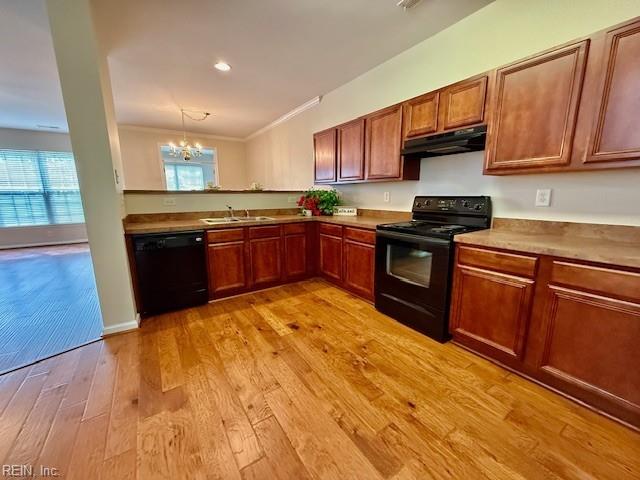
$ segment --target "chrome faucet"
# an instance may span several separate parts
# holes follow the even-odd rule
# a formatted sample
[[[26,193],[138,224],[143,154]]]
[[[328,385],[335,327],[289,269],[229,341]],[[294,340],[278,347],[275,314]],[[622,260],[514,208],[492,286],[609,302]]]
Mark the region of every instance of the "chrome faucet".
[[[235,216],[233,208],[229,205],[226,205],[229,211],[229,218],[234,218]]]
[[[250,217],[250,214],[248,209],[245,209],[245,216],[246,218]]]

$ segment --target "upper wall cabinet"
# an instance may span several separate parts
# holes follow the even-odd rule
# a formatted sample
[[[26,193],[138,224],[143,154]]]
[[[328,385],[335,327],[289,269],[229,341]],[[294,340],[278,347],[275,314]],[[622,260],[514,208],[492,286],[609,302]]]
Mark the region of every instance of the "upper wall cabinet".
[[[366,131],[365,138],[365,155],[366,179],[399,179],[402,175],[402,160],[400,156],[401,145],[402,113],[402,105],[397,105],[369,115],[365,120]]]
[[[336,145],[337,133],[335,127],[327,130],[314,134],[315,174],[315,183],[328,183],[336,181]]]
[[[404,138],[411,138],[425,135],[436,132],[437,128],[439,92],[431,92],[408,101],[403,104],[404,114]]]
[[[485,171],[490,173],[531,168],[541,169],[566,165],[570,162],[573,141],[589,42],[584,41],[544,53],[497,70],[491,108],[492,114],[489,125],[486,153]]]
[[[507,174],[586,170],[640,166],[640,45],[640,20],[636,19],[595,34],[584,40],[555,49],[497,70],[490,107],[492,113],[489,125],[485,166],[485,174]]]
[[[444,131],[478,124],[483,122],[485,118],[485,108],[488,76],[484,75],[483,76],[454,84],[442,90],[440,94],[439,113],[440,118],[439,122],[439,130]]]
[[[640,21],[637,20],[595,35],[592,39],[582,101],[574,151],[574,163],[585,168],[608,168],[640,165]]]
[[[355,181],[364,179],[364,142],[365,122],[362,118],[347,123],[337,127],[338,137],[338,181]]]

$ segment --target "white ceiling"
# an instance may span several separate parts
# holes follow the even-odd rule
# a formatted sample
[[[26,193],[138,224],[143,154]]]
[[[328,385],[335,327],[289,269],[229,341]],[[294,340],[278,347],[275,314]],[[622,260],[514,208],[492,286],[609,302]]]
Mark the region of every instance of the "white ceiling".
[[[172,129],[180,129],[179,108],[211,111],[214,116],[202,123],[188,123],[187,130],[233,137],[245,137],[312,98],[330,91],[488,4],[492,0],[426,0],[407,12],[395,6],[396,0],[112,0],[95,0],[97,24],[107,47],[118,123]],[[43,0],[1,0],[0,5],[0,56],[3,60],[0,70],[0,126],[33,129],[39,124],[66,127],[66,123],[45,7]],[[213,69],[212,64],[222,59],[234,67],[226,74]]]

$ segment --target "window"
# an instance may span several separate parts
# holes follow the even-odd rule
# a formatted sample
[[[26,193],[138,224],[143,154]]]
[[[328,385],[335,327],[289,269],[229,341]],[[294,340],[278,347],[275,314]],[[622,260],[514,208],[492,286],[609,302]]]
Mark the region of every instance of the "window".
[[[61,152],[17,150],[0,149],[0,227],[7,227],[74,223],[84,223],[84,217],[73,153]]]
[[[215,150],[210,148],[203,148],[201,157],[193,157],[190,161],[185,161],[178,157],[173,157],[169,154],[170,148],[167,144],[160,147],[161,156],[163,163],[167,190],[178,190],[182,191],[195,190],[203,190],[207,188],[212,188],[218,185],[217,162]]]

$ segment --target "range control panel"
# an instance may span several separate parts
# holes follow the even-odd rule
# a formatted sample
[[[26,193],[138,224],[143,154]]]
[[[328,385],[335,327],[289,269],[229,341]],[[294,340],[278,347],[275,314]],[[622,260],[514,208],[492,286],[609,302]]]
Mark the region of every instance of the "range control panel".
[[[414,199],[412,211],[415,213],[439,212],[448,213],[480,215],[489,215],[491,208],[490,197],[486,196],[471,196],[459,197],[447,196],[435,197],[419,196]]]

